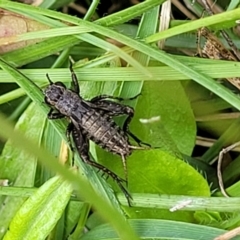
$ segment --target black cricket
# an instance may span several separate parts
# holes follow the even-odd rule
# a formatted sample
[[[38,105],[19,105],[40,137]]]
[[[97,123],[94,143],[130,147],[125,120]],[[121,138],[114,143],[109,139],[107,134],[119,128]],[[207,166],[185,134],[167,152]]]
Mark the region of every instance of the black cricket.
[[[70,120],[67,130],[67,137],[72,151],[71,136],[75,146],[82,161],[98,169],[108,176],[110,176],[117,183],[127,199],[129,206],[130,204],[131,196],[122,183],[127,182],[127,176],[126,157],[130,155],[133,149],[146,149],[140,145],[143,144],[150,147],[150,145],[142,142],[129,130],[129,124],[134,115],[134,111],[131,107],[109,100],[110,99],[121,101],[126,99],[105,95],[100,95],[95,97],[88,101],[84,99],[79,95],[80,91],[77,78],[71,66],[70,65],[71,78],[72,76],[71,88],[67,89],[65,85],[61,82],[52,82],[48,75],[47,76],[50,85],[44,90],[45,97],[45,101],[51,108],[48,114],[48,119],[56,119],[66,117]],[[91,159],[89,152],[89,140],[91,140],[104,149],[108,151],[121,156],[125,173],[126,181],[107,168]],[[122,128],[115,123],[112,116],[127,115],[127,117]],[[129,135],[137,142],[139,146],[132,146],[129,141]],[[134,97],[127,100],[135,99],[138,95]]]

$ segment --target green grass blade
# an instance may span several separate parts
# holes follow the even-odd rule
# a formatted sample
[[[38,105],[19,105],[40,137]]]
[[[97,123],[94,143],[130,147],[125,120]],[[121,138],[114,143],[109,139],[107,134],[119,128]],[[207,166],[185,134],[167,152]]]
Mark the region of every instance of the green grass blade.
[[[58,37],[45,40],[45,41],[40,42],[36,45],[37,44],[27,46],[23,48],[15,50],[11,52],[3,54],[2,57],[5,61],[8,61],[15,66],[21,66],[26,64],[37,60],[53,54],[67,48],[75,45],[80,42],[80,40],[72,36],[63,36],[60,38]]]
[[[95,23],[106,26],[111,26],[127,22],[127,21],[132,19],[142,14],[155,7],[160,5],[167,0],[147,0],[121,11],[110,15],[95,21]]]
[[[159,33],[157,33],[153,35],[146,38],[145,41],[146,43],[150,43],[158,41],[162,39],[168,38],[185,32],[189,32],[202,27],[205,27],[216,24],[222,24],[228,21],[232,21],[233,23],[237,20],[239,19],[240,9],[235,9],[235,10],[223,12],[223,13],[218,14],[204,18],[180,25],[176,27],[171,28]]]
[[[175,221],[164,220],[148,219],[139,219],[137,220],[129,220],[131,225],[139,235],[141,239],[168,240],[197,240],[201,239],[208,240],[212,240],[220,235],[228,232],[221,229],[194,224],[186,223]],[[110,225],[104,224],[95,228],[91,231],[83,236],[80,240],[118,240],[116,232],[112,229]],[[232,238],[235,240],[239,240],[240,238],[239,236]]]

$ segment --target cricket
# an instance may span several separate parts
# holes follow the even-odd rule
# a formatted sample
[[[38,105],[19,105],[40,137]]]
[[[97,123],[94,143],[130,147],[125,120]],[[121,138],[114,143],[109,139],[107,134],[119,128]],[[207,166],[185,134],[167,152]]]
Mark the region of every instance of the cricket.
[[[71,149],[73,149],[72,141],[78,153],[83,162],[92,166],[113,179],[118,185],[121,190],[124,194],[130,207],[132,197],[123,184],[128,182],[127,175],[126,157],[130,155],[134,149],[145,149],[151,147],[148,143],[144,143],[129,130],[129,125],[134,115],[134,109],[126,105],[110,100],[115,100],[122,101],[127,99],[106,95],[100,95],[95,97],[88,101],[84,99],[80,96],[80,89],[76,75],[73,70],[72,65],[70,65],[71,79],[72,77],[71,88],[67,89],[65,85],[61,82],[57,82],[53,83],[47,74],[47,77],[50,84],[44,91],[45,101],[51,108],[48,114],[48,119],[57,119],[67,117],[70,122],[67,128],[67,137]],[[125,179],[123,179],[109,169],[91,159],[89,152],[89,141],[92,141],[102,148],[121,157],[125,174]],[[115,116],[119,116],[122,115],[127,115],[126,119],[123,124],[122,128],[116,124],[113,118]],[[129,136],[139,145],[137,146],[131,145],[129,141]],[[128,99],[129,100],[135,99],[139,95]]]

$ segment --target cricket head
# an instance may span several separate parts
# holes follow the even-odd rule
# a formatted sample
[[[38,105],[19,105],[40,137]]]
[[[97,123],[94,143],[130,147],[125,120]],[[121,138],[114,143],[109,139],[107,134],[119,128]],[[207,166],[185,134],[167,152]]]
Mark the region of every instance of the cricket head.
[[[48,75],[47,76],[49,83],[50,83],[44,91],[45,98],[45,102],[50,105],[53,106],[55,106],[57,102],[61,99],[63,95],[66,90],[66,86],[61,82],[57,82],[53,83],[50,79]]]

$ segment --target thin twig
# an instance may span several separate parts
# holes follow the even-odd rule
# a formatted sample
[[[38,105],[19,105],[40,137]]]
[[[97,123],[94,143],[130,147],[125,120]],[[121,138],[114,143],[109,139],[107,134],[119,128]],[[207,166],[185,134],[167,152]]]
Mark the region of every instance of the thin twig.
[[[240,235],[240,227],[238,227],[236,228],[231,230],[213,239],[216,240],[229,240],[238,235]]]
[[[218,161],[217,169],[217,173],[219,185],[221,192],[225,197],[229,197],[230,196],[226,193],[223,182],[221,170],[222,161],[224,154],[225,154],[235,148],[240,145],[240,141],[238,142],[233,144],[224,149],[223,148],[221,152],[220,150]]]

